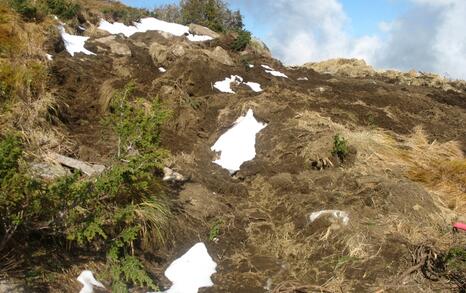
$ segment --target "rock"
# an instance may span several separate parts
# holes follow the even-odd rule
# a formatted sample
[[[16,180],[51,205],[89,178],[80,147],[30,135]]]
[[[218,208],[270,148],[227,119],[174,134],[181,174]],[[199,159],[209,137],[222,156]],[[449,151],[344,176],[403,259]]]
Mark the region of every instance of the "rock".
[[[235,64],[234,62],[226,50],[219,46],[217,46],[213,51],[205,50],[203,50],[203,53],[209,57],[211,59],[228,66],[234,66]]]
[[[149,49],[149,53],[152,58],[153,62],[158,65],[163,64],[165,63],[168,57],[168,47],[163,45],[156,42],[155,42],[150,45]]]
[[[186,181],[186,178],[182,175],[167,167],[166,166],[163,170],[164,174],[163,181],[180,182],[182,182]]]
[[[65,166],[82,171],[85,174],[89,176],[97,175],[101,173],[105,170],[105,166],[101,165],[92,165],[88,163],[84,162],[68,157],[55,153],[51,152],[48,155],[49,158],[54,161]]]
[[[181,57],[185,55],[186,53],[186,51],[183,45],[179,44],[175,44],[170,47],[169,52],[176,57]]]
[[[209,36],[213,38],[217,38],[221,36],[217,33],[203,26],[195,24],[190,24],[189,27],[189,31],[191,34],[198,35],[204,35]]]
[[[109,47],[111,52],[114,54],[126,56],[131,56],[131,51],[127,45],[123,43],[121,43],[116,40],[116,36],[112,35],[109,36],[101,38],[95,40],[95,42],[102,44],[103,44]]]
[[[33,174],[44,179],[50,180],[69,175],[70,173],[69,171],[58,164],[51,164],[43,162],[44,163],[35,163],[31,164],[31,170]]]
[[[266,44],[259,39],[254,37],[252,37],[250,42],[248,46],[249,51],[251,51],[256,54],[262,56],[269,58],[272,58],[272,55],[270,50],[266,45]]]
[[[26,289],[24,285],[20,284],[10,280],[4,280],[0,281],[0,292],[19,293],[27,292],[26,291]]]
[[[343,59],[339,58],[337,59],[333,59],[321,62],[313,63],[307,63],[302,66],[306,68],[315,70],[316,72],[335,75],[350,77],[365,77],[372,76],[376,74],[376,72],[371,66],[367,65],[365,61],[361,59]]]

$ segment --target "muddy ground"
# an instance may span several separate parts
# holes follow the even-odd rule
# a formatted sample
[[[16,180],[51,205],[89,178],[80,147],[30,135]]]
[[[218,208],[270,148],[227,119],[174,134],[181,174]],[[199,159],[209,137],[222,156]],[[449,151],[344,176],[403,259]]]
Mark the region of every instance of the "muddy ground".
[[[162,275],[169,263],[199,241],[204,241],[218,266],[218,272],[213,277],[215,286],[201,292],[310,292],[321,289],[327,292],[449,292],[453,287],[446,279],[439,282],[428,281],[418,273],[401,278],[402,274],[412,266],[411,253],[415,246],[425,243],[441,248],[465,244],[466,236],[451,234],[451,220],[461,217],[458,212],[439,203],[438,196],[426,187],[407,178],[404,165],[390,165],[376,154],[367,156],[348,138],[353,151],[349,159],[342,163],[331,156],[333,136],[338,133],[385,134],[400,142],[414,133],[416,127],[422,127],[428,141],[442,144],[455,139],[466,151],[466,92],[445,91],[428,87],[402,86],[379,79],[344,78],[315,72],[304,68],[286,68],[277,61],[250,54],[245,56],[230,52],[236,66],[226,66],[211,59],[200,50],[214,48],[216,43],[192,44],[178,38],[166,39],[157,33],[136,34],[130,39],[116,38],[119,44],[130,49],[131,55],[119,55],[111,52],[110,47],[96,41],[90,41],[89,49],[98,52],[97,56],[70,56],[65,52],[58,52],[53,63],[53,87],[64,102],[60,107],[60,118],[73,140],[73,147],[65,154],[94,163],[110,164],[116,153],[116,138],[101,122],[112,92],[121,88],[131,80],[135,80],[139,95],[159,98],[173,110],[173,118],[164,129],[162,145],[173,153],[171,167],[191,179],[183,185],[170,187],[176,220],[173,229],[173,239],[168,247],[146,258],[154,276],[167,288],[171,285]],[[232,176],[227,171],[212,163],[215,154],[209,148],[247,109],[253,109],[257,120],[267,123],[267,127],[258,134],[255,159],[242,165],[241,170]],[[148,48],[154,42],[165,44],[181,44],[186,50],[184,55],[165,62],[166,73],[159,73]],[[246,87],[235,86],[236,94],[223,94],[213,88],[212,84],[233,74],[241,75],[246,81],[260,82],[264,91],[256,94]],[[346,210],[350,219],[347,225],[332,218],[323,217],[311,223],[309,213],[328,209]],[[319,171],[311,168],[311,161],[329,157],[335,163],[334,167]],[[262,63],[286,74],[289,78],[274,77],[263,70]],[[216,225],[219,234],[209,240],[209,234]],[[301,291],[292,291],[292,286],[309,286]],[[250,69],[245,63],[256,65]]]

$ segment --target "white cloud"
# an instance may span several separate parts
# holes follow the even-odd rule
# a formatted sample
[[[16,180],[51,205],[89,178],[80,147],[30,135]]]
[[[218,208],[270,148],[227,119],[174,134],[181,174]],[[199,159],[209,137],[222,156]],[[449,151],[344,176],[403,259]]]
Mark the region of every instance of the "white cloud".
[[[396,19],[385,23],[382,19],[378,26],[380,31],[377,35],[355,38],[349,33],[350,21],[339,0],[263,0],[259,1],[243,0],[230,0],[230,2],[241,3],[255,19],[270,31],[265,40],[274,55],[286,64],[300,64],[308,62],[340,57],[350,58],[355,57],[364,59],[378,68],[393,68],[403,70],[415,69],[440,73],[447,73],[453,77],[466,79],[466,39],[464,35],[466,28],[466,0],[408,0],[412,5],[411,9]]]

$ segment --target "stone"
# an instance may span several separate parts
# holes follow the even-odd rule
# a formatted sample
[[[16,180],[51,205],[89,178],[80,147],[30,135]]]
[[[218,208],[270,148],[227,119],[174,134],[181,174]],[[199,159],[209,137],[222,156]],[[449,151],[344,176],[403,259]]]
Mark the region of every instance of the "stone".
[[[209,36],[213,38],[217,38],[221,36],[217,33],[203,26],[195,24],[190,24],[189,27],[189,31],[191,34],[198,35],[204,35]]]
[[[108,46],[110,49],[111,53],[119,55],[127,56],[131,56],[131,51],[129,47],[125,44],[117,41],[116,36],[112,35],[109,36],[101,38],[95,40],[95,42]]]
[[[209,57],[211,59],[228,66],[234,66],[235,64],[234,62],[226,50],[219,46],[217,46],[214,50],[210,51],[211,50],[203,50],[203,53]]]
[[[34,175],[35,175],[44,179],[51,180],[61,177],[69,175],[70,173],[69,171],[58,164],[51,164],[43,162],[41,163],[35,163],[31,164],[31,169]]]
[[[168,57],[168,47],[163,45],[156,42],[155,42],[150,45],[149,49],[149,53],[152,58],[153,62],[157,65],[160,65],[165,63]]]
[[[248,46],[248,49],[256,54],[260,56],[263,56],[268,58],[272,58],[272,55],[270,50],[266,45],[264,42],[257,38],[253,37],[252,37],[250,42]]]

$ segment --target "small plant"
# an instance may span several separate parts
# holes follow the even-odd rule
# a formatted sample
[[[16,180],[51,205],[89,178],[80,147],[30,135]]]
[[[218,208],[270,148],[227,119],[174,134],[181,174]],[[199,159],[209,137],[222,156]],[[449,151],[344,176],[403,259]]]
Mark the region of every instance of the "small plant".
[[[334,136],[334,138],[332,154],[337,156],[342,160],[344,160],[346,156],[347,156],[349,152],[348,145],[346,139],[342,136],[338,134]]]
[[[220,234],[220,229],[223,224],[224,223],[220,220],[217,220],[211,227],[209,234],[209,239],[210,241],[214,241],[217,239]]]
[[[238,52],[244,50],[250,42],[251,40],[251,34],[249,31],[245,30],[242,30],[238,32],[238,35],[231,45],[231,49]]]

